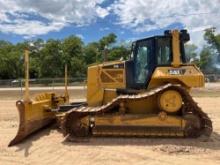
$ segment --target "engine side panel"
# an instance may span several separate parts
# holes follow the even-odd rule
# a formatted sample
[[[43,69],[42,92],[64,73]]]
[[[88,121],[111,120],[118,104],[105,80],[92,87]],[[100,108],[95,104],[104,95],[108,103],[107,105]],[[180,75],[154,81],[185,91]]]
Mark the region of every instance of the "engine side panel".
[[[125,63],[124,61],[116,61],[114,62],[107,62],[102,64],[91,66],[88,68],[87,87],[87,101],[89,106],[99,106],[104,104],[110,101],[114,98],[117,97],[116,90],[117,88],[124,89],[126,88]]]
[[[188,89],[192,88],[193,87],[204,87],[204,76],[200,70],[194,65],[186,65],[178,68],[170,67],[157,67],[154,72],[151,78],[150,82],[148,86],[148,89],[154,88],[166,83],[181,84]]]

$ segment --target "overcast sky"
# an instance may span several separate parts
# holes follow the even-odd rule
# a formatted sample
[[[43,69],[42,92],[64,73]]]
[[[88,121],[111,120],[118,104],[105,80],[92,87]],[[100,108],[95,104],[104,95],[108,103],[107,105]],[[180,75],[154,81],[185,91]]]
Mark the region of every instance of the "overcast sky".
[[[189,30],[191,34],[192,42],[198,45],[202,45],[203,41],[202,36],[205,28],[216,26],[218,32],[220,29],[220,0],[0,0],[0,40],[2,39],[10,41],[14,43],[27,39],[44,38],[42,39],[55,38],[61,39],[72,34],[76,35],[82,38],[85,43],[97,40],[108,33],[113,32],[119,36],[119,40],[133,40],[158,34],[162,34],[165,29],[177,28],[180,29],[185,28]]]

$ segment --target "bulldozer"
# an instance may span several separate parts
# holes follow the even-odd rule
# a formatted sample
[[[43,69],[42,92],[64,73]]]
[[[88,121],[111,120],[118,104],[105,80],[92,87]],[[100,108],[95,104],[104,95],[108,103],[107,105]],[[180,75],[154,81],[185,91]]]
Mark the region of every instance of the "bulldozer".
[[[200,136],[209,137],[213,131],[212,122],[206,113],[199,107],[190,94],[191,88],[204,87],[204,76],[197,66],[187,62],[184,46],[190,39],[189,33],[185,30],[172,30],[166,30],[163,35],[155,36],[138,40],[132,43],[131,53],[128,60],[108,61],[98,64],[93,64],[88,67],[87,78],[87,100],[84,102],[69,102],[69,96],[67,86],[67,66],[65,66],[65,90],[64,95],[58,96],[55,92],[38,94],[35,98],[30,99],[28,77],[29,60],[27,50],[25,57],[25,67],[26,75],[24,99],[15,102],[19,113],[20,121],[18,132],[15,138],[10,142],[9,146],[17,144],[30,135],[54,121],[57,121],[58,125],[61,129],[65,137],[78,140],[88,138],[95,136],[138,137],[200,137]]]

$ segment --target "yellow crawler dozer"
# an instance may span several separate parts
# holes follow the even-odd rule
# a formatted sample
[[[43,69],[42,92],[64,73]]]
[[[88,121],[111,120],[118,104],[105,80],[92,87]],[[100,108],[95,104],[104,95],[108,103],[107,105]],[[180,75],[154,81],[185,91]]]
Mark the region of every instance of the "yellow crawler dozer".
[[[188,64],[186,58],[184,50],[184,45],[190,38],[186,30],[164,31],[164,35],[147,38],[135,41],[132,45],[132,51],[129,60],[123,61],[115,61],[92,65],[88,67],[87,88],[87,101],[79,103],[69,103],[69,98],[67,88],[64,96],[57,96],[53,93],[47,93],[37,96],[34,100],[30,100],[28,94],[28,82],[26,82],[26,97],[16,103],[20,116],[20,126],[17,136],[11,141],[10,145],[16,144],[32,133],[36,131],[55,119],[57,120],[65,136],[71,137],[71,139],[81,139],[93,136],[126,136],[145,137],[149,136],[158,137],[198,137],[202,135],[208,137],[212,132],[212,123],[207,114],[202,111],[189,94],[191,88],[204,86],[204,76],[200,70],[193,64]],[[28,68],[28,59],[26,59],[26,68]],[[28,79],[28,69],[26,69],[26,76]]]

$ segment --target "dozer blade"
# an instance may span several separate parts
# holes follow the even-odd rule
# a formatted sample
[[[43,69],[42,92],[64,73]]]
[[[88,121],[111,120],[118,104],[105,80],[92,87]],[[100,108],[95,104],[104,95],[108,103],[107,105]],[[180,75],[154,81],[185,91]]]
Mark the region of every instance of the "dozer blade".
[[[50,98],[47,97],[51,94],[44,94],[46,97],[38,101],[31,101],[27,102],[23,101],[20,100],[16,102],[16,105],[19,113],[19,117],[20,121],[18,130],[17,134],[13,140],[9,143],[9,147],[10,146],[14,145],[20,142],[28,136],[42,128],[49,124],[55,119],[55,113],[50,111],[52,102]]]
[[[9,143],[9,147],[10,146],[14,145],[20,142],[28,136],[49,124],[54,120],[56,119],[55,112],[50,111],[53,109],[57,109],[59,106],[69,102],[69,97],[67,87],[68,80],[67,77],[67,65],[65,65],[65,96],[58,96],[54,93],[45,93],[39,94],[32,100],[30,99],[29,88],[29,50],[25,49],[24,61],[25,67],[25,86],[24,101],[22,100],[17,101],[16,104],[19,113],[19,117],[20,121],[18,130],[17,134],[13,140]]]

